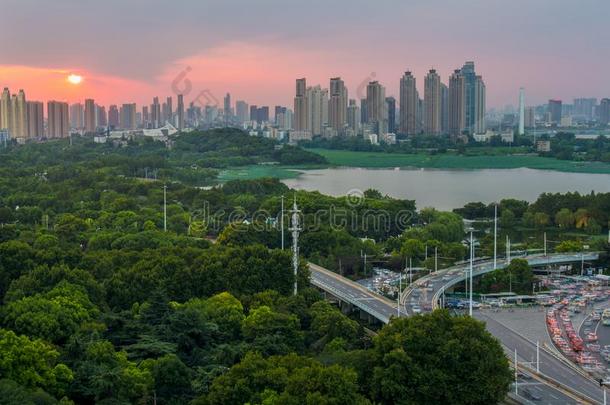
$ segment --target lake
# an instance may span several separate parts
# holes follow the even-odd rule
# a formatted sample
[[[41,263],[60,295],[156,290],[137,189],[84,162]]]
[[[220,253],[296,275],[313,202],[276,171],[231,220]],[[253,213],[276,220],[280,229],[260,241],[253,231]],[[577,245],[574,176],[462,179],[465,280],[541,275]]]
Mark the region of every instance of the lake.
[[[344,195],[351,190],[363,191],[369,188],[377,189],[383,194],[398,198],[415,200],[418,208],[433,207],[442,210],[449,210],[460,207],[469,202],[478,201],[489,203],[506,198],[512,198],[533,201],[543,192],[560,192],[577,191],[582,193],[599,192],[610,192],[610,174],[570,173],[522,168],[516,169],[451,170],[433,169],[374,169],[352,168],[330,168],[317,170],[305,170],[298,178],[282,180],[291,188],[315,191],[334,196]]]

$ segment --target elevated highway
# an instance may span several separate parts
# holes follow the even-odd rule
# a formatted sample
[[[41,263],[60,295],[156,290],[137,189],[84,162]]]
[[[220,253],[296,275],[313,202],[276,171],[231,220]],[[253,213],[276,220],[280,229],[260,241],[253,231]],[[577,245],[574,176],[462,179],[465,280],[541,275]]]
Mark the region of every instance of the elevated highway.
[[[434,272],[418,280],[403,292],[400,298],[400,312],[397,302],[389,299],[371,291],[357,283],[312,263],[309,263],[312,284],[342,302],[383,323],[388,323],[394,316],[408,316],[414,313],[414,307],[419,307],[424,313],[438,307],[441,296],[448,289],[464,281],[468,276],[469,264],[463,264]],[[567,363],[550,351],[544,349],[540,350],[541,362],[539,377],[543,384],[540,388],[549,398],[553,398],[567,395],[579,403],[603,403],[603,392],[596,382]],[[535,344],[486,315],[477,314],[474,316],[485,322],[488,330],[501,342],[508,353],[518,352],[520,358],[531,358],[536,349]],[[557,265],[597,260],[599,256],[597,253],[566,253],[562,254],[521,256],[532,266]],[[479,276],[494,270],[493,261],[478,262],[473,268],[473,277]],[[506,266],[506,261],[497,261],[497,268]]]

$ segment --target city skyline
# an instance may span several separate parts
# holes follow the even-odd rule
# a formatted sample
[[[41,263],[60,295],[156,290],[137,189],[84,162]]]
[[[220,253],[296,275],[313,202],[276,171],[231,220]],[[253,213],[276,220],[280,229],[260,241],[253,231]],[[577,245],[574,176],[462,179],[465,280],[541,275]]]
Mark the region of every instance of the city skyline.
[[[355,94],[370,81],[378,81],[386,87],[386,95],[399,99],[399,74],[409,69],[418,79],[418,92],[423,95],[423,78],[432,67],[445,83],[453,70],[466,60],[475,60],[488,88],[487,105],[496,108],[518,104],[518,88],[526,87],[529,105],[543,104],[549,99],[570,100],[581,97],[605,97],[610,84],[603,68],[610,63],[606,43],[602,42],[605,10],[610,12],[610,4],[593,0],[596,11],[565,1],[541,1],[534,3],[518,0],[510,3],[495,1],[439,2],[433,5],[422,2],[372,4],[364,2],[328,4],[319,2],[275,8],[273,0],[243,16],[233,10],[248,4],[236,1],[229,4],[185,1],[178,6],[156,2],[143,9],[136,3],[110,2],[84,6],[72,0],[60,1],[51,15],[39,12],[46,7],[37,2],[8,0],[11,17],[0,29],[9,34],[0,36],[0,52],[3,56],[0,72],[5,87],[26,89],[31,99],[44,100],[58,99],[71,103],[93,98],[105,105],[134,102],[140,105],[161,94],[175,95],[171,84],[185,72],[192,86],[192,93],[184,96],[187,104],[201,91],[208,90],[221,104],[223,95],[228,92],[257,105],[292,105],[294,77],[306,77],[312,83],[326,83],[328,78],[340,76],[350,94]],[[298,27],[290,22],[295,12],[311,23]],[[132,19],[130,24],[124,24],[114,17],[118,8]],[[83,76],[81,84],[73,84],[65,79],[71,74]],[[141,47],[158,49],[160,52],[137,52]],[[79,30],[79,41],[74,41],[72,30]],[[507,30],[518,19],[520,28]],[[195,17],[209,16],[202,25]],[[431,20],[437,22],[433,30],[428,29]],[[403,38],[419,38],[415,41],[404,41]],[[385,16],[375,23],[374,16]],[[33,24],[19,24],[26,19]]]

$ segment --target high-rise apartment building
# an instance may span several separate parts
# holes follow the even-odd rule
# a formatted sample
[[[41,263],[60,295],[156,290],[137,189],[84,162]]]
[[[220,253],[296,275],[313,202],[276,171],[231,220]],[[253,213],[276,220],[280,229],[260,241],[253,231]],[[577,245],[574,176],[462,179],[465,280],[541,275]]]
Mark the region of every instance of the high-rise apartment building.
[[[163,124],[165,124],[165,121],[172,123],[173,121],[173,117],[174,113],[173,108],[173,101],[171,96],[168,96],[166,100],[166,113],[165,120]]]
[[[231,96],[230,93],[226,93],[225,97],[224,98],[224,107],[223,111],[225,123],[226,124],[230,122],[233,115],[231,100]]]
[[[150,107],[151,120],[151,124],[153,128],[158,128],[162,126],[162,116],[161,108],[158,97],[154,97],[153,102]],[[121,127],[122,125],[122,120],[121,122]]]
[[[330,79],[330,90],[329,113],[329,126],[339,133],[342,132],[347,124],[347,112],[348,92],[343,81],[338,77]]]
[[[356,100],[350,98],[349,103],[347,110],[347,122],[348,128],[352,130],[354,135],[360,130],[361,116],[360,109],[357,104]]]
[[[318,135],[322,135],[323,130],[328,123],[328,89],[323,89],[319,85],[307,88],[305,98],[307,107],[306,108],[308,115],[306,129],[306,131],[310,131],[312,135],[316,136]]]
[[[577,118],[588,121],[593,119],[596,106],[597,106],[597,98],[576,98],[574,100],[573,115]]]
[[[449,109],[448,90],[448,86],[442,83],[441,84],[441,131],[443,134],[448,133],[449,129]]]
[[[360,101],[361,118],[360,121],[362,123],[367,123],[368,121],[368,113],[367,100],[366,98],[362,98]]]
[[[29,138],[41,138],[45,136],[44,131],[44,122],[43,118],[44,114],[44,105],[42,102],[34,101],[27,101],[27,122],[28,130],[27,130]]]
[[[393,97],[386,97],[385,102],[386,100],[387,120],[387,129],[389,133],[396,133],[396,99]]]
[[[418,132],[417,119],[417,114],[419,97],[416,86],[416,79],[410,71],[406,71],[400,80],[399,90],[400,104],[400,118],[399,129],[401,133],[408,135],[412,135]]]
[[[70,124],[72,128],[79,130],[84,128],[84,106],[80,103],[75,103],[70,106],[69,117],[70,115]]]
[[[11,126],[10,122],[12,114],[11,111],[11,95],[9,90],[6,86],[2,93],[0,100],[0,130],[10,130]]]
[[[308,131],[309,116],[308,107],[307,97],[306,93],[307,91],[306,82],[306,78],[296,79],[296,91],[294,101],[294,118],[293,123],[295,131]]]
[[[185,111],[184,108],[184,104],[183,95],[178,93],[177,98],[176,119],[176,125],[177,129],[181,130],[185,128],[184,115]]]
[[[387,114],[385,96],[385,87],[381,85],[378,81],[373,81],[368,83],[367,88],[367,123],[376,127],[378,135],[381,135],[387,133]]]
[[[117,105],[111,105],[109,106],[108,115],[108,126],[112,128],[119,128],[120,123],[119,112]]]
[[[548,103],[548,114],[549,122],[553,124],[560,124],[562,115],[562,101],[560,100],[551,99]]]
[[[245,101],[239,100],[237,100],[235,110],[236,108],[236,114],[237,120],[241,123],[243,123],[250,120],[249,114],[248,105]]]
[[[103,106],[97,105],[96,108],[96,118],[97,126],[100,127],[106,127],[108,123],[107,121],[107,117],[106,108]]]
[[[525,107],[524,110],[524,127],[527,128],[534,128],[536,124],[535,119],[535,107]]]
[[[610,122],[610,98],[603,98],[600,103],[599,108],[599,123],[603,125],[608,125]]]
[[[84,125],[85,123],[85,133],[91,133],[95,132],[96,128],[96,108],[95,103],[93,99],[86,99],[85,102],[85,117],[84,115],[85,120]]]
[[[137,125],[136,114],[136,103],[129,103],[127,104],[123,104],[120,109],[120,126],[122,129],[131,130],[136,129]],[[160,107],[157,111],[160,112]]]
[[[475,116],[474,126],[471,130],[472,133],[480,134],[484,134],[486,131],[486,87],[481,75],[477,75],[474,82],[475,96],[474,100],[475,104],[475,111],[474,118]]]
[[[466,130],[466,108],[465,79],[460,70],[456,69],[449,79],[448,94],[448,125],[449,133],[454,136],[461,135],[464,130]]]
[[[431,69],[425,78],[424,89],[424,133],[432,135],[437,135],[441,133],[441,111],[442,105],[441,80],[436,70]]]
[[[17,94],[12,94],[11,101],[9,127],[9,131],[12,137],[23,138],[28,138],[27,106],[26,98],[24,92],[21,88]]]
[[[71,124],[69,118],[69,108],[68,103],[56,101],[47,101],[47,138],[63,138],[68,137]]]

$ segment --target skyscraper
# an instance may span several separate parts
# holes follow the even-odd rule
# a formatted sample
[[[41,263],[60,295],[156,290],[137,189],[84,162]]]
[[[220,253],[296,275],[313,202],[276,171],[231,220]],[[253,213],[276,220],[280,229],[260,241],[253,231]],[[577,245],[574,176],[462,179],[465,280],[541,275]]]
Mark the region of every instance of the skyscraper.
[[[352,130],[355,135],[360,128],[361,117],[360,110],[355,99],[350,99],[349,104],[347,108],[347,122],[348,128]]]
[[[344,83],[339,77],[330,79],[330,90],[329,113],[329,126],[339,133],[341,133],[347,124],[347,111],[348,93]]]
[[[173,106],[173,101],[171,96],[168,96],[166,100],[166,112],[165,121],[172,122],[173,122],[173,113],[174,115]],[[165,124],[165,123],[166,122],[162,123]]]
[[[521,87],[519,93],[519,125],[518,134],[520,135],[524,135],[525,133],[525,93],[524,88]]]
[[[441,133],[448,133],[449,123],[449,109],[448,104],[449,106],[448,95],[448,88],[446,84],[441,83]]]
[[[11,136],[21,138],[28,138],[27,108],[27,104],[24,91],[20,89],[17,95],[12,95],[10,111],[11,111],[11,116],[9,124],[13,126],[8,131],[11,132]]]
[[[309,131],[308,124],[309,120],[308,119],[308,103],[306,97],[307,88],[306,85],[306,78],[296,79],[296,91],[294,101],[294,118],[293,123],[295,131]]]
[[[119,118],[119,111],[117,105],[111,105],[109,106],[108,117],[108,126],[112,128],[118,128],[120,123]]]
[[[387,120],[388,124],[387,125],[387,129],[389,133],[396,133],[396,101],[394,97],[386,97],[385,102],[386,100]]]
[[[419,97],[416,86],[416,79],[410,71],[406,71],[400,80],[399,92],[400,102],[400,121],[399,128],[400,132],[407,135],[411,135],[417,133],[417,110]]]
[[[40,138],[44,137],[44,123],[43,119],[44,111],[44,105],[42,102],[34,101],[27,101],[27,108],[28,134],[30,138]]]
[[[305,98],[307,107],[306,110],[308,114],[306,130],[311,132],[313,136],[322,135],[323,129],[328,122],[328,89],[323,89],[318,85],[307,88]]]
[[[360,101],[360,106],[361,114],[360,123],[367,123],[368,121],[368,113],[367,100],[366,98],[362,98]]]
[[[244,123],[250,119],[248,109],[248,105],[245,101],[239,100],[237,101],[236,102],[236,114],[237,118],[240,123]]]
[[[601,100],[599,107],[599,123],[603,125],[608,125],[610,122],[610,100],[609,98],[605,98]]]
[[[476,91],[475,87],[477,78],[475,70],[474,62],[468,61],[462,66],[461,72],[464,82],[464,89],[465,129],[474,134],[477,119],[476,114]]]
[[[107,125],[107,118],[106,107],[97,105],[96,108],[96,118],[97,126],[100,127],[106,127]]]
[[[10,121],[11,117],[11,97],[9,89],[6,86],[3,91],[2,95],[0,99],[0,129],[4,129],[9,130],[11,127]]]
[[[152,127],[154,128],[158,128],[162,126],[161,121],[162,121],[161,112],[161,106],[160,106],[158,97],[154,97],[150,109]],[[121,127],[122,125],[122,120],[121,122]]]
[[[120,109],[120,126],[122,129],[131,130],[136,129],[137,125],[136,120],[136,103],[129,103],[127,104],[123,104]],[[160,113],[160,108],[158,110]]]
[[[66,138],[69,134],[70,123],[69,116],[69,107],[67,103],[56,101],[48,101],[47,106],[47,138]]]
[[[594,112],[597,105],[597,98],[575,98],[574,101],[574,116],[581,119],[586,120],[592,120],[594,116]]]
[[[529,128],[534,128],[536,123],[535,122],[535,107],[525,107],[524,127]]]
[[[461,135],[466,128],[466,106],[465,81],[464,77],[459,69],[456,69],[449,79],[448,98],[448,119],[449,133],[454,136]]]
[[[424,133],[432,135],[437,135],[441,133],[441,109],[442,105],[441,82],[440,77],[435,69],[431,69],[425,78],[424,99]]]
[[[95,103],[93,99],[85,99],[85,133],[91,133],[95,132],[96,128],[96,112]]]
[[[549,122],[555,124],[560,124],[562,115],[562,102],[561,100],[557,100],[551,99],[548,103]]]
[[[228,124],[231,120],[232,116],[231,97],[230,93],[226,93],[225,97],[224,98],[224,109],[223,111],[225,124]]]
[[[381,135],[387,133],[387,114],[385,98],[385,87],[381,85],[378,81],[373,81],[368,83],[367,88],[367,123],[372,124],[376,127],[378,135]]]
[[[183,95],[178,93],[177,98],[176,120],[176,125],[177,129],[181,130],[185,128],[184,121],[184,106]]]
[[[475,83],[474,87],[475,91],[475,113],[474,115],[475,119],[474,124],[474,128],[470,131],[473,133],[480,134],[484,134],[486,131],[486,87],[481,75],[477,75],[475,79]]]
[[[70,115],[70,124],[72,128],[80,130],[84,128],[84,106],[80,103],[75,103],[70,106],[69,117]]]

